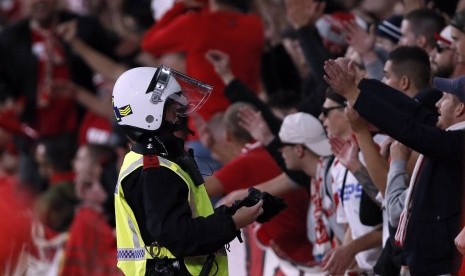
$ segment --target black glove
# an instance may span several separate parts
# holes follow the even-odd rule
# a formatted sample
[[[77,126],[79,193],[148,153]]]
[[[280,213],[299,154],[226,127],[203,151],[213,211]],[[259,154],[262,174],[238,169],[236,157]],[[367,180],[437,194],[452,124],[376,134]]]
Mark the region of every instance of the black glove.
[[[256,221],[262,223],[269,221],[273,217],[275,216],[285,208],[288,206],[283,199],[279,197],[273,196],[266,192],[262,192],[259,190],[252,187],[248,189],[249,193],[246,197],[241,200],[236,200],[232,206],[231,206],[229,211],[234,214],[239,208],[244,207],[250,207],[255,205],[261,200],[263,200],[263,208],[264,212],[258,217]]]

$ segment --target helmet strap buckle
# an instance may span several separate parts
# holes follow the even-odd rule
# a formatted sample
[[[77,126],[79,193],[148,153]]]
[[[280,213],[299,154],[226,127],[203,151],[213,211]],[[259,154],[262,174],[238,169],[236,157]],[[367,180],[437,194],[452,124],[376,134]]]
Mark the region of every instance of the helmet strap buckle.
[[[161,66],[161,67],[157,69],[148,87],[147,92],[152,92],[151,100],[150,101],[154,104],[156,104],[162,102],[161,97],[164,91],[168,84],[170,77],[171,72],[170,68],[163,66]]]

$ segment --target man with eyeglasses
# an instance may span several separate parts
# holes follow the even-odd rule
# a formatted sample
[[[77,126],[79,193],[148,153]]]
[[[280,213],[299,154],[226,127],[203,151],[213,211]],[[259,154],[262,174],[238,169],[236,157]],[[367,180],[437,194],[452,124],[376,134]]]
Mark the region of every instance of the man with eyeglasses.
[[[445,78],[453,76],[455,67],[458,63],[456,57],[456,53],[455,49],[452,49],[452,44],[451,31],[452,27],[449,25],[442,30],[440,34],[435,34],[436,42],[436,46],[430,53],[430,59],[431,65],[432,75],[438,77],[445,77]]]
[[[330,169],[330,173],[333,180],[332,189],[333,197],[337,199],[337,223],[345,223],[348,225],[343,243],[325,256],[323,268],[330,274],[342,274],[352,267],[350,262],[356,261],[359,271],[367,274],[373,273],[373,268],[380,254],[382,241],[381,230],[378,226],[368,226],[363,224],[360,219],[360,205],[363,187],[361,182],[342,164],[340,160],[336,158],[332,164]],[[332,89],[328,89],[319,119],[322,121],[329,138],[337,138],[345,140],[349,139],[352,134],[352,130],[344,112],[346,105],[346,99],[335,93]]]

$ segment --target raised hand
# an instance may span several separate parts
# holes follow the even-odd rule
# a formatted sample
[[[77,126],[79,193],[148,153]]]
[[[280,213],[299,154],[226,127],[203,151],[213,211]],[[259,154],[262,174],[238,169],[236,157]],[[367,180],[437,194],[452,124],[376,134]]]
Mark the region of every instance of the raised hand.
[[[358,157],[359,149],[358,145],[354,137],[352,137],[346,141],[340,138],[332,137],[334,138],[330,138],[330,143],[332,150],[334,154],[343,165],[350,170],[354,171],[362,165]]]
[[[249,132],[249,133],[255,141],[261,142],[264,146],[271,142],[275,138],[268,126],[266,122],[259,111],[255,111],[247,107],[245,107],[240,109],[238,113],[239,125]]]
[[[205,58],[212,64],[216,72],[226,85],[228,84],[235,78],[233,73],[231,69],[229,55],[219,50],[215,50],[213,49],[208,51],[205,55]]]
[[[324,68],[326,75],[323,76],[325,80],[331,87],[335,92],[343,96],[350,101],[355,101],[357,97],[359,92],[357,88],[357,75],[355,67],[352,61],[346,58],[339,58],[336,60],[327,60],[324,65]]]
[[[355,51],[362,55],[374,50],[376,37],[375,34],[375,25],[370,26],[369,32],[366,32],[361,26],[357,24],[355,20],[351,20],[353,21],[343,23],[344,30],[347,35],[347,43],[354,48]]]
[[[314,25],[315,23],[322,14],[327,3],[323,1],[307,0],[285,0],[287,18],[290,24],[296,29],[308,25]]]
[[[380,153],[383,158],[388,159],[390,154],[390,148],[391,144],[395,141],[393,138],[389,137],[388,138],[384,140],[381,144],[381,146]]]
[[[408,161],[412,152],[412,150],[398,141],[394,141],[391,145],[390,148],[390,156],[391,160],[403,160]]]
[[[67,21],[58,25],[56,28],[57,35],[58,34],[65,42],[69,43],[73,41],[77,36],[77,21],[75,20],[70,20],[72,21]]]

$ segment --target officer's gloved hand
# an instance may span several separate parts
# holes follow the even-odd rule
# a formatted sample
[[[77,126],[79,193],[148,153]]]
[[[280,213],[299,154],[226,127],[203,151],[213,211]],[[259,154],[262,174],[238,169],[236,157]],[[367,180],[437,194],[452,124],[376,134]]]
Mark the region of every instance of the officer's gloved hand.
[[[235,201],[233,205],[229,207],[230,211],[233,215],[239,208],[244,207],[249,207],[253,206],[259,202],[262,198],[263,202],[263,207],[264,212],[258,217],[256,221],[261,223],[269,221],[273,217],[277,215],[282,210],[288,206],[283,199],[279,197],[273,196],[266,192],[262,192],[259,190],[252,187],[249,189],[249,193],[246,197],[241,200]]]

